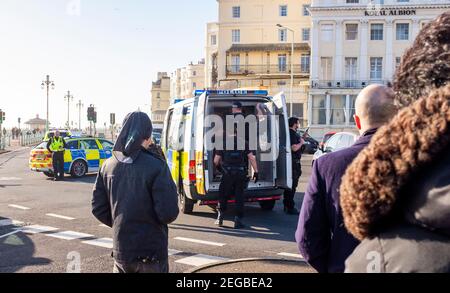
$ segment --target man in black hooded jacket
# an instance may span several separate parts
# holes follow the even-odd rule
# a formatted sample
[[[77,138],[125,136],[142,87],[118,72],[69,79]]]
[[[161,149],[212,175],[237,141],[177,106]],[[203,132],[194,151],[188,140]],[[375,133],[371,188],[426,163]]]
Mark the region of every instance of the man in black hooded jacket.
[[[165,273],[169,272],[168,263],[168,224],[174,221],[179,214],[177,190],[167,165],[160,157],[148,150],[151,144],[152,125],[148,116],[141,112],[135,112],[128,115],[123,124],[123,128],[116,143],[112,157],[104,163],[99,172],[93,192],[92,209],[93,215],[102,223],[113,228],[113,255],[115,262],[114,273]]]

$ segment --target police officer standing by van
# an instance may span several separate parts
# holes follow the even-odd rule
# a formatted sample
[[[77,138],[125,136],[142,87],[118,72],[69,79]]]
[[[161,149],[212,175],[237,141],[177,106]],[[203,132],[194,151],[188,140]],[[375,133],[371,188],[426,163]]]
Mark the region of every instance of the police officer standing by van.
[[[299,182],[300,178],[302,174],[301,161],[302,151],[301,151],[304,141],[302,137],[298,134],[298,130],[300,127],[300,119],[295,117],[289,118],[290,135],[292,154],[292,174],[293,184],[291,189],[287,189],[284,194],[284,210],[286,214],[291,215],[299,215],[299,211],[295,207],[295,203],[294,199]]]
[[[48,151],[52,154],[52,159],[54,174],[54,181],[64,180],[64,155],[66,147],[66,143],[64,139],[60,136],[60,132],[57,130],[54,135],[47,143],[47,147]]]
[[[234,140],[234,147],[230,149],[229,146],[225,146],[225,150],[218,150],[214,159],[215,167],[221,169],[223,175],[220,186],[218,212],[218,218],[215,224],[220,227],[223,227],[224,215],[227,209],[227,203],[229,198],[234,195],[236,202],[236,215],[234,221],[234,229],[240,229],[245,228],[242,219],[244,215],[244,192],[249,181],[248,172],[249,161],[254,171],[254,175],[252,179],[256,182],[258,181],[258,168],[254,152],[249,150],[249,145],[245,138],[247,136],[247,132],[244,137],[238,137],[236,128],[228,126],[226,136],[228,140]],[[236,121],[237,116],[243,115],[241,102],[233,103],[232,113]]]

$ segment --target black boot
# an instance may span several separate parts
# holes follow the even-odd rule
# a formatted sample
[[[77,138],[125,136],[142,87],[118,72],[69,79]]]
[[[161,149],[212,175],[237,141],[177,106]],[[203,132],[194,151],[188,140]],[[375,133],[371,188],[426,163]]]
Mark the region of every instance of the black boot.
[[[286,214],[291,215],[298,215],[300,214],[298,210],[295,208],[288,208],[286,206],[284,210]]]
[[[216,226],[223,227],[224,218],[223,213],[219,211],[218,213],[218,217],[215,223]]]
[[[234,228],[235,229],[242,229],[246,227],[242,221],[243,220],[239,217],[235,217],[234,223],[235,221]]]

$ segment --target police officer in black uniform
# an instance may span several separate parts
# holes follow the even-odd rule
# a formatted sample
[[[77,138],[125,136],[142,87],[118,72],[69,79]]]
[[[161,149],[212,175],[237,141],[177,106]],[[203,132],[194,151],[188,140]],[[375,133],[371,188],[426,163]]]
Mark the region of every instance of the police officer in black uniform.
[[[241,229],[245,227],[242,221],[244,214],[244,192],[249,181],[248,174],[248,163],[250,162],[254,170],[253,180],[258,181],[258,168],[254,152],[250,151],[245,137],[238,137],[235,126],[227,128],[227,137],[233,139],[234,143],[234,147],[230,149],[225,146],[225,150],[216,151],[216,155],[214,159],[215,166],[221,170],[223,175],[219,193],[218,218],[215,224],[222,228],[223,224],[225,211],[226,213],[228,200],[231,196],[235,196],[236,204],[235,229]],[[242,110],[242,104],[238,102],[234,102],[232,112],[234,116],[243,115]]]
[[[300,178],[302,174],[301,161],[302,152],[301,151],[304,141],[302,137],[297,132],[300,127],[300,122],[299,118],[293,117],[289,119],[290,135],[292,154],[292,174],[293,184],[292,189],[287,189],[284,194],[284,208],[285,212],[289,215],[299,215],[299,211],[295,208],[295,204],[294,199]]]

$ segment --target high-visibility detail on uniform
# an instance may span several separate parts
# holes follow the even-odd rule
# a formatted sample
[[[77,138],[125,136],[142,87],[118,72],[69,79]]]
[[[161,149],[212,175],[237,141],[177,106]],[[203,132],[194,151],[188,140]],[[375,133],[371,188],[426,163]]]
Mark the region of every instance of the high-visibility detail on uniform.
[[[63,138],[61,137],[57,137],[59,138],[54,137],[53,139],[52,137],[52,143],[50,144],[50,148],[53,152],[57,152],[65,150],[64,149],[64,145]]]

